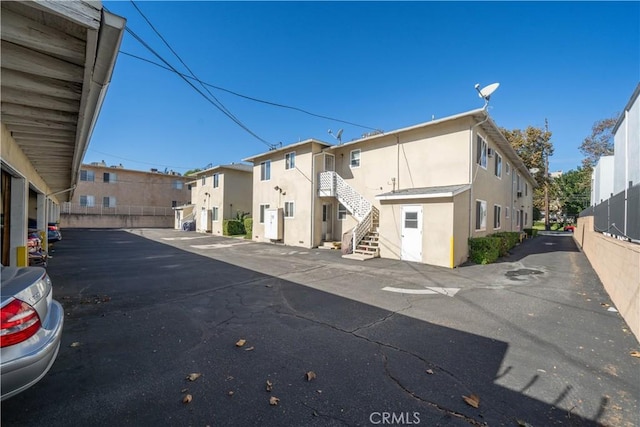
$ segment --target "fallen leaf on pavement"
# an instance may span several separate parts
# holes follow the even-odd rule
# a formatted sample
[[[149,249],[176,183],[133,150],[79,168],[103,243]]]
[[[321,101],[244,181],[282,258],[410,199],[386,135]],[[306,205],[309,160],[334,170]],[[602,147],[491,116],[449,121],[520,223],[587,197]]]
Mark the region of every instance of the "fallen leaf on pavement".
[[[631,350],[630,355],[633,357],[640,358],[640,351],[634,351],[636,350],[632,351]]]
[[[428,369],[427,371],[426,369],[426,373],[430,375],[433,375],[434,373],[432,369]]]
[[[518,426],[521,427],[532,427],[532,425],[522,420],[518,419],[517,420]]]
[[[280,400],[280,399],[274,396],[271,396],[269,400],[269,404],[273,406],[277,406]]]
[[[190,373],[186,378],[187,380],[191,381],[195,381],[203,374],[199,373]]]
[[[245,345],[246,341],[245,339],[241,339],[237,341],[235,345],[238,347],[241,347]]]
[[[267,380],[266,383],[266,391],[268,392],[272,391],[273,387],[273,383],[271,381]]]
[[[233,396],[234,395],[234,391],[229,391],[228,394],[229,396]]]
[[[606,308],[611,306],[607,303],[601,303],[600,305]]]
[[[69,346],[72,347],[78,347],[80,346],[80,342],[74,342]]]
[[[188,395],[185,395],[182,401],[185,404],[187,404],[191,402],[193,398],[191,394],[186,394]]]
[[[188,388],[185,388],[181,390],[181,393],[185,393],[188,392]]]
[[[473,394],[470,396],[462,396],[463,400],[469,405],[475,408],[478,408],[479,406],[480,400],[478,396]]]
[[[307,381],[311,381],[317,377],[317,376],[314,371],[309,371],[306,373],[306,377]]]
[[[252,345],[251,347],[245,349],[245,351],[253,351],[255,349]]]

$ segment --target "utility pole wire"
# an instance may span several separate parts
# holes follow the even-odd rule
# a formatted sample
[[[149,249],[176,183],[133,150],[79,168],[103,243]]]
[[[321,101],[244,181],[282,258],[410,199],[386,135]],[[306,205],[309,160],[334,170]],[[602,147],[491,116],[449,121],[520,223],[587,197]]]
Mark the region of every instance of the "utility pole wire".
[[[200,81],[200,83],[215,89],[229,93],[236,96],[256,102],[277,107],[294,110],[308,115],[354,126],[375,131],[380,129],[372,127],[336,118],[315,113],[296,107],[264,100],[241,94],[225,88],[208,83]],[[124,51],[120,51],[121,54],[146,62],[168,71],[175,72],[169,68],[150,60]],[[182,76],[190,79],[194,78],[177,72]]]

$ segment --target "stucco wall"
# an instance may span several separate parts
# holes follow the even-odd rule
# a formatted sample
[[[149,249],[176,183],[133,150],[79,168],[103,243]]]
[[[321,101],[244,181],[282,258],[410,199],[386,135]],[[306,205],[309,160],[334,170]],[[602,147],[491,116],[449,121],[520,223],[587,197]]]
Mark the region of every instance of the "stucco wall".
[[[578,218],[577,227],[574,233],[574,238],[585,254],[599,277],[616,308],[625,320],[638,340],[640,340],[640,245],[618,240],[593,231],[593,216]]]
[[[60,225],[64,237],[64,228],[174,228],[174,216],[140,216],[118,215],[89,215],[67,214],[62,214],[60,218]]]

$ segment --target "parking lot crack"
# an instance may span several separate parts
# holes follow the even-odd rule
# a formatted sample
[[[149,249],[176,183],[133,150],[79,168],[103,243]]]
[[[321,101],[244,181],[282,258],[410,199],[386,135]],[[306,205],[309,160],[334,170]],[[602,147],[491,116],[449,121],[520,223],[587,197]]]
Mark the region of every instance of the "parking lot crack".
[[[423,398],[405,386],[402,382],[391,373],[388,364],[389,361],[387,356],[383,352],[383,362],[385,375],[393,382],[404,392],[414,399],[415,399],[444,414],[463,420],[471,425],[478,426],[486,426],[486,424],[466,415],[445,407],[437,403]]]

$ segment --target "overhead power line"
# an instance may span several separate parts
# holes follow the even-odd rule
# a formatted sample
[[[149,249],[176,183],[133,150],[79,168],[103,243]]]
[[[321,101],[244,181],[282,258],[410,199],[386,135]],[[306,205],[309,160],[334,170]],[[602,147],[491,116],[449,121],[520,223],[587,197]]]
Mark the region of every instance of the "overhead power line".
[[[371,130],[378,130],[378,128],[368,126],[336,118],[315,113],[305,110],[301,108],[287,105],[265,100],[241,94],[237,92],[199,80],[198,81],[202,84],[210,87],[248,100],[273,106],[297,111],[311,116],[325,119],[358,127]],[[124,51],[120,51],[121,54],[146,62],[171,72],[175,72],[175,71],[158,63],[143,57]],[[183,77],[190,79],[194,79],[193,77],[177,72]]]
[[[166,60],[138,35],[127,25],[125,29],[130,35],[174,72],[179,76],[190,86],[210,103],[234,122],[240,127],[266,145],[271,149],[275,146],[259,136],[226,109],[227,108],[214,97],[215,101],[211,99],[199,89],[181,73]]]

